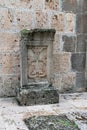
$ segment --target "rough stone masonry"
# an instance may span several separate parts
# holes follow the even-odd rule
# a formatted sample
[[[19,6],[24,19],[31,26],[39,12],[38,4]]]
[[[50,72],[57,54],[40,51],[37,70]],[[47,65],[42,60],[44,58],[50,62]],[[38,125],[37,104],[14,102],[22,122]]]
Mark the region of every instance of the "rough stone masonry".
[[[37,28],[42,29],[55,29],[56,31],[55,40],[53,44],[53,72],[52,83],[53,81],[55,87],[61,92],[71,92],[86,91],[87,67],[86,62],[86,58],[87,26],[87,0],[34,0],[0,0],[0,97],[7,96],[15,96],[15,88],[20,86],[20,49],[19,45],[20,41],[20,31],[24,29],[28,29],[28,30]]]

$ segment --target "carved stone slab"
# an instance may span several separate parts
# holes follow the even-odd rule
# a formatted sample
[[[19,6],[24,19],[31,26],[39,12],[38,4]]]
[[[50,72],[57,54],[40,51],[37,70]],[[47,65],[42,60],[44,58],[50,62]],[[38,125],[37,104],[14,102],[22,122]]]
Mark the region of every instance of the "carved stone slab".
[[[55,30],[49,30],[51,29],[45,30],[40,30],[35,29],[37,30],[32,30],[30,31],[26,30],[22,31],[21,35],[20,46],[20,51],[21,51],[20,55],[21,59],[21,63],[20,64],[21,68],[20,73],[21,71],[20,78],[20,87],[16,89],[17,93],[17,101],[18,101],[20,105],[27,105],[44,104],[49,104],[58,103],[59,101],[59,96],[57,92],[52,85],[52,80],[51,80],[53,76],[51,75],[53,74],[52,69],[52,61],[53,63],[52,57],[53,47],[53,43],[55,32]]]
[[[47,47],[45,46],[29,46],[28,51],[28,82],[38,82],[45,81],[47,78]]]

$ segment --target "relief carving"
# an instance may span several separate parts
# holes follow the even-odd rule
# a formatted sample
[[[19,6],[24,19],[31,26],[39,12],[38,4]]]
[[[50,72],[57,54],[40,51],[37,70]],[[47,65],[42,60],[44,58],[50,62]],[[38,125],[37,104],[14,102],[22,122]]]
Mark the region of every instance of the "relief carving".
[[[31,45],[28,49],[28,77],[29,79],[40,80],[42,78],[46,79],[47,77],[47,47],[35,46],[32,47]]]

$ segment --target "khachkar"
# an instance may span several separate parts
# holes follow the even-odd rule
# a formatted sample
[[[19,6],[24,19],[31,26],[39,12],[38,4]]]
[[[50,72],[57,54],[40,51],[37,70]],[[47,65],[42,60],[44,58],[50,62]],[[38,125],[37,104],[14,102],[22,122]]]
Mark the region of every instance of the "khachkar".
[[[52,79],[53,75],[52,68],[52,59],[53,47],[53,43],[54,39],[55,31],[54,29],[44,29],[46,30],[40,29],[36,29],[32,30],[25,30],[21,31],[20,49],[21,64],[20,71],[21,72],[20,77],[20,87],[16,89],[17,95],[17,101],[18,101],[20,105],[27,105],[44,104],[51,104],[58,103],[59,101],[59,97],[58,92],[52,85]]]

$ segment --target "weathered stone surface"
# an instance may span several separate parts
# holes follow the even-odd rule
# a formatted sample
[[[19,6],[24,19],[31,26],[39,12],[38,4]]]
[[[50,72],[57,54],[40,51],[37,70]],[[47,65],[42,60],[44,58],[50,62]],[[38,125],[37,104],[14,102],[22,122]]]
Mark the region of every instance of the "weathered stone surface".
[[[17,29],[21,30],[24,29],[31,29],[32,28],[33,16],[32,12],[28,12],[24,11],[26,12],[22,11],[16,11],[17,23]]]
[[[53,78],[54,78],[53,81],[53,85],[60,93],[62,89],[61,88],[62,75],[60,74],[55,74]]]
[[[13,11],[10,9],[4,8],[0,8],[0,29],[5,30],[13,30],[14,28],[13,24],[14,20]]]
[[[68,72],[70,71],[70,65],[71,67],[70,60],[70,54],[66,53],[61,53],[53,55],[53,63],[54,73],[57,73],[55,74],[60,73],[62,73],[65,72],[63,73]]]
[[[31,0],[14,0],[16,1],[12,0],[8,0],[10,1],[4,0],[5,1],[0,0],[0,6],[5,7],[18,8],[24,8],[31,9],[33,6],[33,1]]]
[[[48,28],[49,25],[48,20],[48,16],[47,12],[40,11],[36,11],[36,23],[35,27],[38,28]]]
[[[53,54],[58,54],[60,50],[61,51],[62,50],[61,43],[61,38],[59,34],[55,34],[55,36],[53,44]]]
[[[75,24],[74,18],[75,20],[74,15],[73,13],[66,13],[65,17],[66,21],[66,30],[64,31],[69,32],[73,32],[75,27],[74,28]]]
[[[21,9],[32,9],[39,10],[43,9],[43,0],[14,0],[16,1],[12,0],[6,1],[7,0],[2,1],[0,0],[0,5],[4,7],[9,7],[19,9],[23,8]]]
[[[72,92],[74,91],[75,82],[76,78],[76,74],[74,73],[67,73],[69,74],[64,74],[62,75],[61,88],[61,92],[69,92],[67,93]]]
[[[63,32],[64,30],[64,14],[63,13],[57,14],[54,13],[52,16],[52,22],[51,27],[57,29],[55,30]]]
[[[22,85],[26,85],[30,82],[46,82],[46,81],[50,82],[51,78],[52,72],[51,70],[53,61],[52,60],[52,45],[55,33],[55,30],[53,29],[35,29],[33,30],[29,30],[31,31],[25,30],[24,29],[21,33],[21,40],[20,44],[21,54],[21,87]],[[37,34],[38,39],[37,41],[35,35],[36,35]]]
[[[53,115],[48,116],[50,115],[46,116],[41,116],[35,117],[37,116],[31,117],[28,119],[26,119],[24,120],[29,129],[32,130],[30,129],[37,130],[43,130],[41,129],[46,130],[79,130],[78,126],[72,121],[71,121],[64,115],[57,115],[59,116]]]
[[[81,73],[77,73],[76,76],[76,86],[75,90],[80,92],[81,91],[85,91],[86,90],[86,86],[85,73],[83,72]]]
[[[63,50],[67,52],[75,52],[75,48],[76,42],[77,41],[75,36],[68,36],[64,35],[63,37],[62,35],[63,45]]]
[[[21,31],[21,40],[20,44],[21,56],[21,71],[20,69],[21,75],[20,74],[21,79],[20,84],[20,88],[17,88],[17,99],[20,105],[30,105],[39,104],[58,103],[59,99],[57,91],[56,91],[52,85],[48,85],[51,83],[52,67],[52,43],[54,38],[55,32],[55,30],[51,29],[43,29],[45,30],[40,29],[37,29],[33,30],[25,30]],[[33,44],[30,43],[32,42]],[[37,39],[36,37],[37,35]]]
[[[18,53],[17,52],[14,56],[14,73],[19,76],[20,79],[20,54]]]
[[[42,10],[44,7],[44,0],[31,0],[31,3],[33,3],[33,6],[31,6],[33,9],[38,10]]]
[[[83,14],[83,33],[87,33],[87,25],[86,27],[87,23],[87,14]]]
[[[77,0],[63,0],[62,5],[62,10],[64,11],[71,12],[71,11],[75,13],[77,10],[77,6],[78,8],[77,4]]]
[[[54,10],[58,10],[59,8],[59,0],[50,0],[52,1],[48,0],[45,0],[45,8],[47,9]]]
[[[7,52],[13,52],[11,53],[16,52],[16,54],[19,50],[19,39],[20,41],[19,34],[17,33],[8,33],[0,32],[0,53],[7,53],[5,52],[9,53]]]
[[[86,52],[86,38],[83,34],[79,34],[78,36],[77,34],[77,42],[76,51],[79,52]]]
[[[85,57],[86,59],[85,53],[74,53],[73,55],[72,53],[71,60],[72,69],[75,71],[84,71],[85,69],[85,59],[86,61]]]
[[[83,2],[83,10],[84,12],[87,11],[87,1],[85,0]]]
[[[3,74],[13,74],[14,69],[13,71],[14,67],[14,65],[13,54],[7,53],[4,54],[0,54],[0,60],[1,58],[0,63],[0,73]]]
[[[76,32],[79,33],[83,33],[83,14],[77,14],[76,17]]]
[[[15,91],[16,87],[20,86],[19,85],[19,81],[16,75],[3,75],[1,78],[2,82],[0,84],[0,96],[3,97],[3,96],[6,97],[15,96],[16,95]]]
[[[56,89],[53,89],[55,88],[48,84],[30,84],[32,85],[24,86],[24,88],[20,89],[22,88],[18,88],[16,91],[17,91],[17,97],[16,97],[19,104],[22,105],[28,105],[26,106],[30,105],[43,104],[54,104],[59,102],[59,97],[58,93]]]

